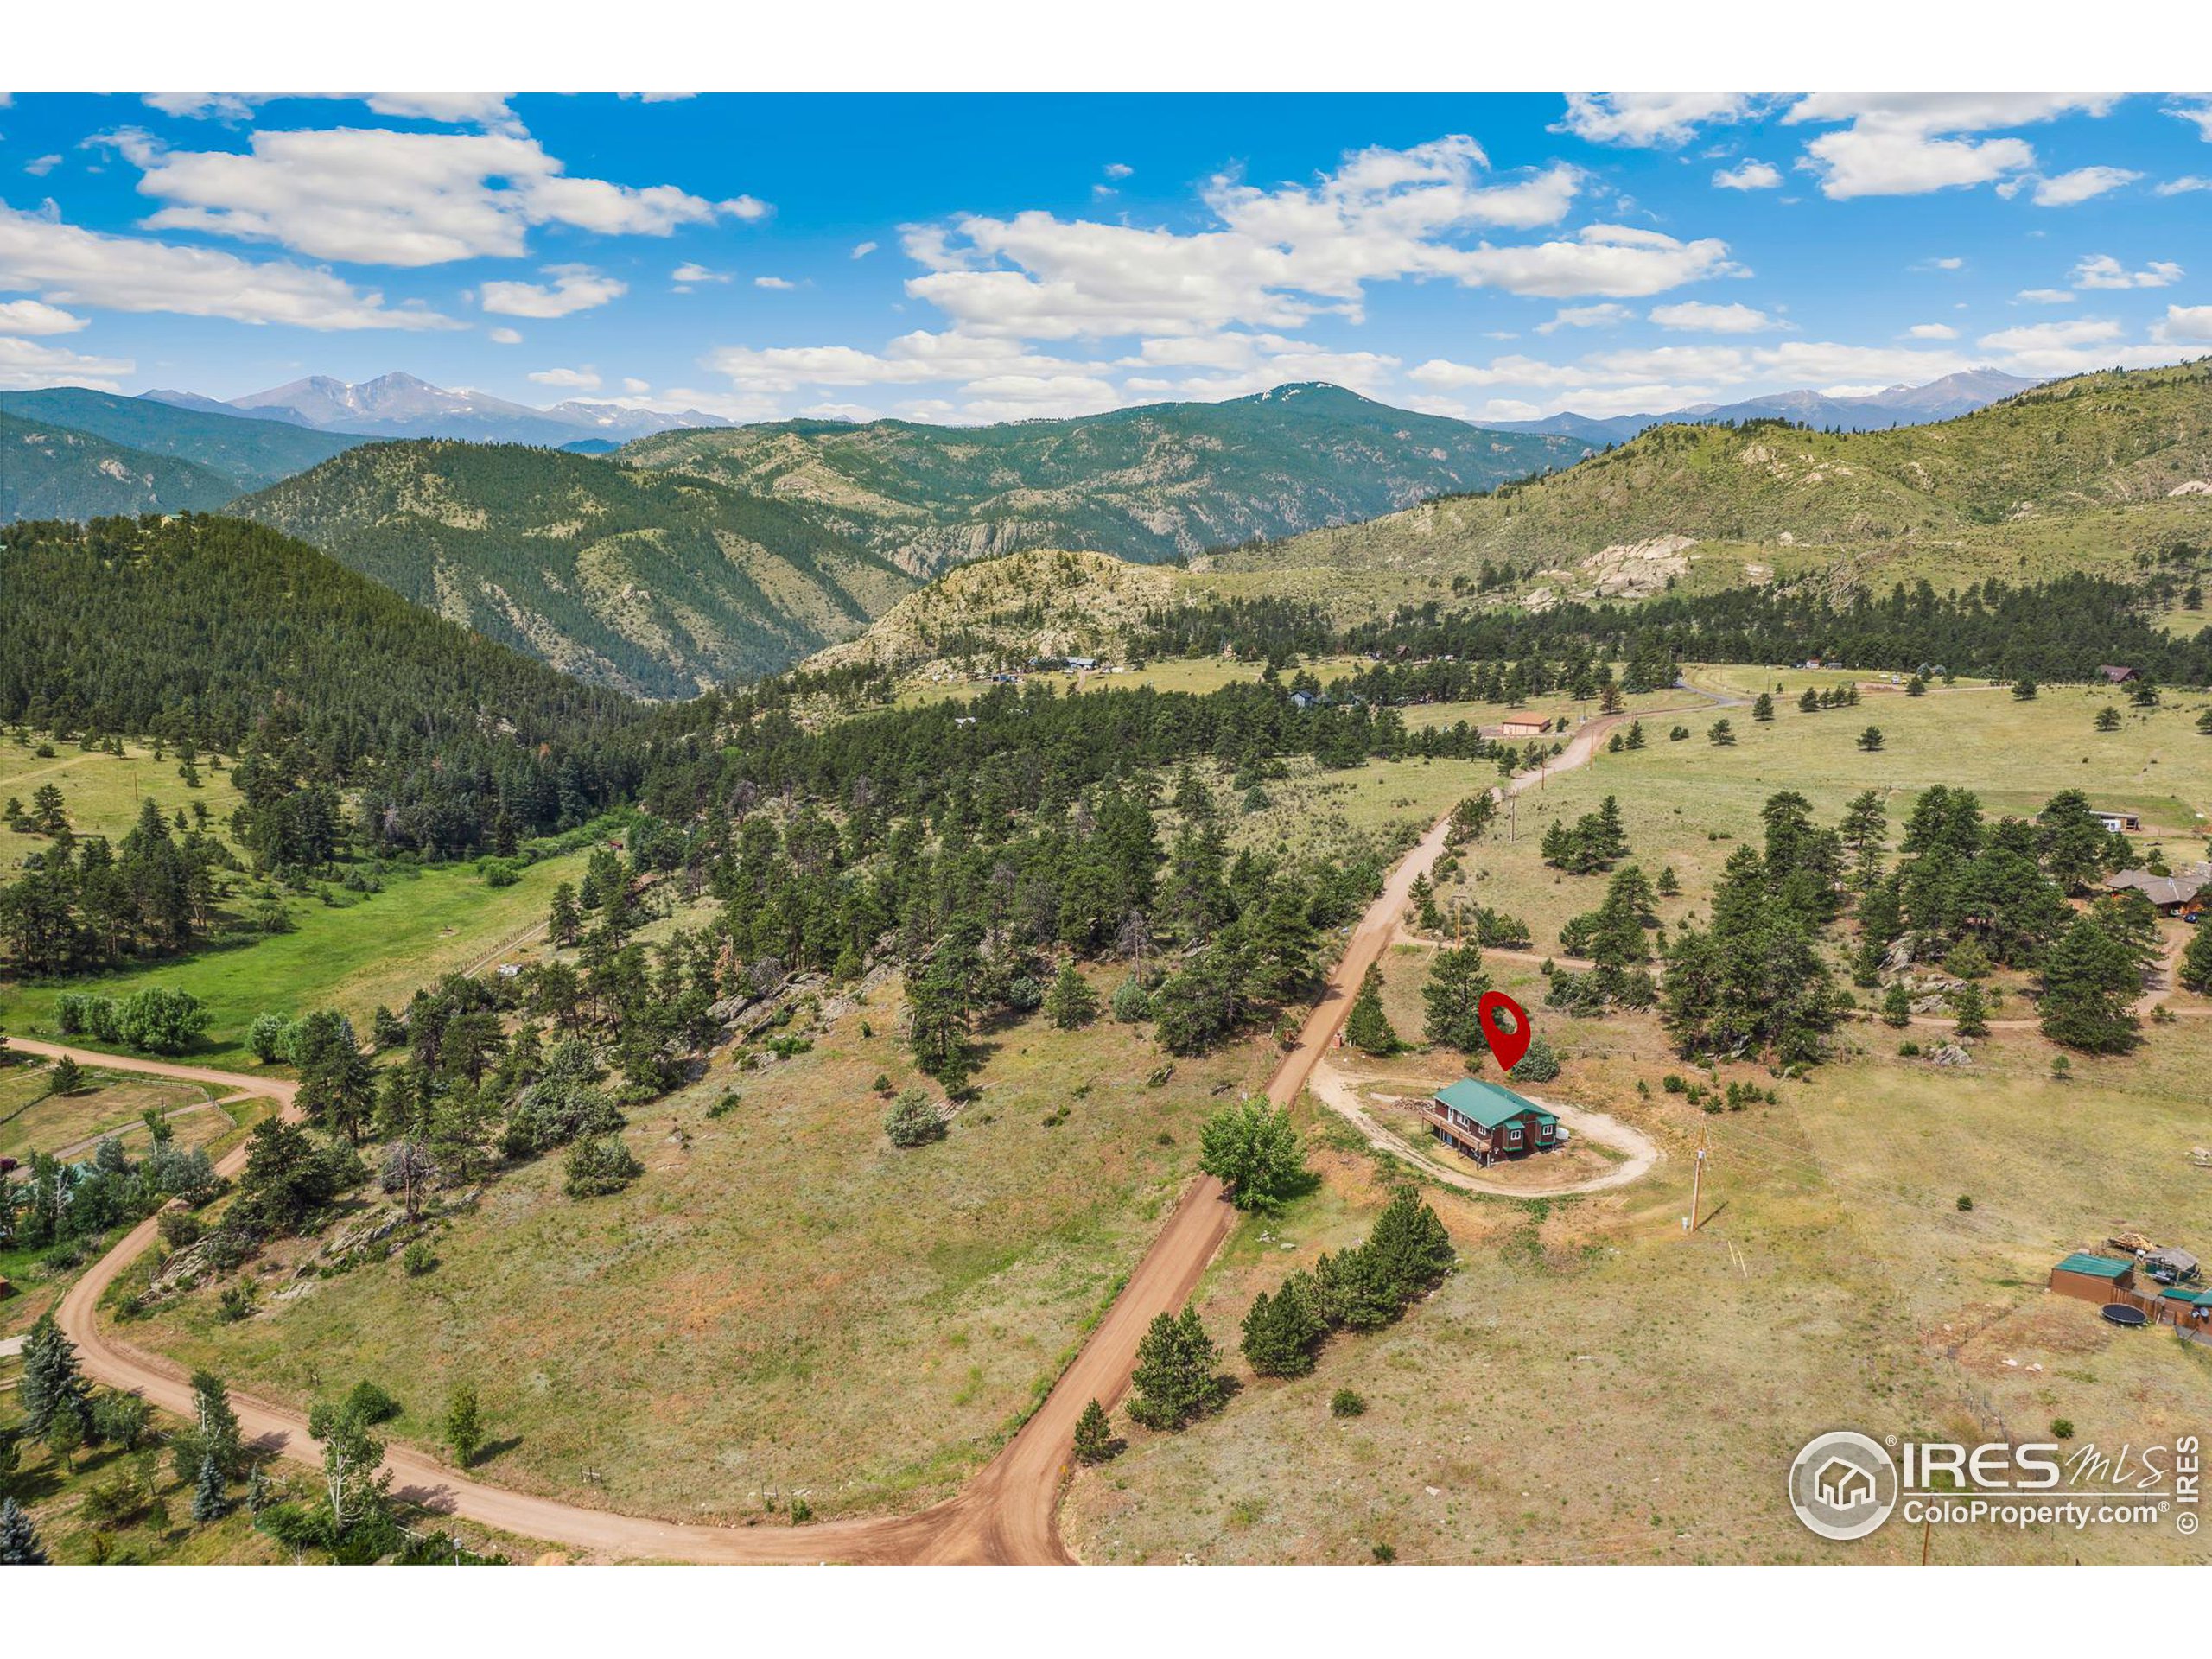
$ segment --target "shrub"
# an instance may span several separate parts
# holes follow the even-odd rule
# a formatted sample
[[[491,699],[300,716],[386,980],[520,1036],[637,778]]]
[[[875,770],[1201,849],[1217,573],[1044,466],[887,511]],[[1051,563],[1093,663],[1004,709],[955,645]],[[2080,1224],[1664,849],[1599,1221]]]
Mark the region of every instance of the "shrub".
[[[944,1138],[948,1129],[943,1115],[925,1090],[916,1088],[903,1091],[895,1100],[884,1122],[885,1133],[893,1146],[903,1148],[917,1147]]]
[[[168,987],[149,986],[132,993],[118,1009],[115,1018],[118,1039],[127,1046],[151,1053],[171,1056],[185,1052],[208,1027],[212,1016],[200,1001],[189,992]]]
[[[1264,1097],[1256,1097],[1224,1107],[1211,1115],[1202,1128],[1199,1167],[1225,1185],[1236,1208],[1248,1211],[1269,1209],[1309,1188],[1312,1179],[1305,1160],[1302,1145],[1287,1110],[1274,1109]]]
[[[419,1277],[426,1275],[435,1268],[436,1258],[434,1251],[428,1241],[418,1239],[409,1243],[402,1255],[402,1266],[408,1277]]]
[[[1960,1212],[1971,1212],[1974,1206],[1973,1198],[1968,1195],[1962,1194],[1956,1198],[1955,1206]]]
[[[1330,1401],[1329,1408],[1332,1415],[1339,1418],[1355,1418],[1364,1414],[1367,1408],[1363,1396],[1347,1386],[1335,1390]]]
[[[597,1137],[580,1139],[572,1145],[566,1159],[564,1190],[569,1197],[578,1198],[609,1194],[620,1190],[644,1172],[642,1166],[617,1133]]]
[[[1561,1069],[1554,1050],[1542,1035],[1533,1036],[1527,1052],[1507,1075],[1516,1083],[1543,1083],[1556,1079]]]
[[[346,1398],[342,1410],[366,1423],[381,1423],[397,1418],[404,1411],[400,1402],[387,1391],[372,1381],[363,1380],[356,1384]]]
[[[1662,1087],[1665,1092],[1672,1096],[1685,1093],[1688,1086],[1686,1080],[1678,1074],[1669,1073],[1662,1078]]]
[[[248,1031],[248,1046],[262,1065],[276,1065],[289,1058],[293,1022],[283,1015],[272,1012],[264,1012],[256,1016]]]
[[[2049,1431],[2055,1440],[2069,1440],[2075,1434],[2075,1426],[2070,1419],[2058,1418],[2051,1421]]]
[[[1109,1007],[1113,1020],[1122,1024],[1136,1024],[1149,1017],[1152,1011],[1152,999],[1139,978],[1133,975],[1118,985],[1110,999]]]

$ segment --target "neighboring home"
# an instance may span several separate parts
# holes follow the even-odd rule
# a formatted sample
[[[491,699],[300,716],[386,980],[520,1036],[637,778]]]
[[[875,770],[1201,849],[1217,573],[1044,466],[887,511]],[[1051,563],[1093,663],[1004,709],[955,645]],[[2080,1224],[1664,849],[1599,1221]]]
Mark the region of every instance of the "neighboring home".
[[[1085,671],[1094,670],[1097,665],[1097,659],[1092,657],[1084,656],[1080,657],[1069,657],[1064,659],[1066,667],[1071,670]]]
[[[1291,693],[1289,700],[1300,712],[1309,712],[1321,702],[1321,698],[1315,693],[1302,689]]]
[[[2101,664],[2097,671],[2108,684],[2123,684],[2139,678],[2139,671],[2132,667],[2121,665]]]
[[[1554,1114],[1509,1089],[1468,1077],[1443,1087],[1432,1097],[1424,1113],[1436,1139],[1483,1165],[1563,1144],[1569,1137]]]
[[[2140,869],[2121,870],[2105,880],[2107,890],[2116,893],[2130,888],[2139,890],[2161,913],[2171,916],[2188,913],[2196,909],[2199,894],[2212,882],[2212,867],[2201,864],[2188,866],[2171,874],[2162,876]]]
[[[2139,831],[2141,827],[2140,815],[2125,810],[2093,809],[2093,814],[2108,832]]]
[[[1482,728],[1479,734],[1486,738],[1529,738],[1544,734],[1551,728],[1548,720],[1534,717],[1510,717],[1491,727]]]

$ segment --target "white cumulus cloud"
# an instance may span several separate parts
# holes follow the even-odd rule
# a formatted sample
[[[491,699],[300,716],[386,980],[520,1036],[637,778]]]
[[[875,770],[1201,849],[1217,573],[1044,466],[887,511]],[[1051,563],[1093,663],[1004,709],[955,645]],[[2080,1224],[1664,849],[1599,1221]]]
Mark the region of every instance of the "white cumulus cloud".
[[[55,385],[87,386],[96,390],[118,391],[118,378],[133,373],[136,365],[131,359],[90,356],[34,340],[0,334],[0,390],[27,390]]]
[[[355,288],[330,272],[283,261],[251,262],[224,251],[95,232],[0,204],[0,291],[28,292],[58,304],[77,303],[130,312],[162,312],[223,318],[255,324],[283,323],[318,330],[446,328],[461,326],[429,308],[386,306],[377,291]]]
[[[1997,181],[2030,170],[2036,162],[2032,146],[2016,137],[1970,137],[2003,128],[2037,124],[2075,113],[2101,115],[2118,100],[2112,96],[2066,94],[1818,94],[1801,98],[1783,118],[1786,124],[1849,123],[1842,130],[1823,134],[1808,143],[1803,165],[1819,179],[1823,194],[1837,200],[1872,195],[1916,194]]]
[[[147,221],[150,228],[179,228],[276,244],[317,257],[411,267],[481,257],[520,257],[532,227],[554,224],[603,234],[663,235],[725,217],[755,219],[768,210],[749,196],[712,202],[667,184],[638,188],[567,174],[563,162],[524,133],[425,133],[369,128],[254,132],[248,152],[175,150],[136,130],[112,134],[108,141],[142,173],[138,191],[163,203]]]
[[[1784,178],[1778,168],[1764,161],[1748,159],[1734,168],[1716,170],[1712,176],[1712,183],[1717,188],[1743,191],[1761,190],[1779,188]]]
[[[628,292],[626,284],[584,265],[548,266],[543,274],[554,279],[547,284],[502,280],[484,283],[478,290],[480,305],[487,313],[539,319],[558,318],[604,305]]]
[[[2185,273],[2178,264],[2169,261],[2151,261],[2144,268],[2131,272],[2113,256],[2101,254],[2082,258],[2071,274],[2075,288],[2085,289],[2119,289],[2167,287],[2180,280]]]
[[[2141,179],[2141,173],[2109,166],[2091,166],[2037,180],[2031,199],[2037,206],[2060,207],[2076,205]]]
[[[1765,312],[1742,303],[1717,304],[1694,301],[1656,307],[1648,314],[1649,321],[1669,330],[1731,334],[1758,333],[1787,326]]]
[[[87,320],[60,308],[35,300],[0,301],[0,334],[48,336],[78,332],[87,327]]]
[[[1701,126],[1737,123],[1752,111],[1753,99],[1740,93],[1568,93],[1567,112],[1553,130],[1569,132],[1592,142],[1642,148],[1677,146],[1688,141]]]
[[[586,365],[575,368],[558,367],[531,372],[527,378],[534,383],[565,390],[596,390],[602,385],[601,378],[594,367]]]

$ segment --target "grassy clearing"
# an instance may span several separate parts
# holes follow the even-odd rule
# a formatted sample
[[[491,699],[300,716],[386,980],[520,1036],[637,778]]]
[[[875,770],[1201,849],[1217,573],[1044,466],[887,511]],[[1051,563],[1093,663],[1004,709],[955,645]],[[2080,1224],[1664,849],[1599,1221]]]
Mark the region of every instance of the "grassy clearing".
[[[51,783],[61,790],[70,825],[78,836],[98,835],[118,840],[136,823],[143,798],[156,798],[168,815],[181,808],[189,815],[194,803],[205,804],[216,827],[226,823],[239,798],[227,770],[215,772],[203,755],[197,765],[201,785],[191,788],[180,779],[174,751],[164,760],[154,760],[150,746],[126,741],[124,757],[80,751],[74,742],[54,742],[41,734],[29,734],[29,746],[0,740],[0,800],[15,796],[29,810],[35,791]],[[44,837],[0,833],[0,874],[13,874],[27,855],[45,848]],[[56,750],[52,757],[38,756],[35,747],[43,742]]]
[[[1524,1002],[1565,1061],[1545,1095],[1611,1113],[1658,1140],[1667,1159],[1634,1187],[1552,1202],[1430,1192],[1461,1247],[1461,1270],[1398,1327],[1332,1342],[1313,1376],[1284,1383],[1252,1378],[1219,1419],[1174,1437],[1135,1433],[1122,1459],[1078,1477],[1063,1518],[1072,1545],[1089,1560],[1369,1560],[1379,1543],[1404,1560],[1911,1561],[1922,1541],[1899,1523],[1851,1546],[1818,1541],[1789,1512],[1783,1480],[1798,1446],[1828,1427],[1967,1440],[2046,1438],[2056,1418],[2107,1451],[2200,1431],[2212,1354],[2163,1333],[2120,1332],[2043,1287],[2054,1261],[2125,1224],[2202,1252],[2208,1177],[2188,1157],[2208,1140],[2202,1080],[2212,1056],[2212,1022],[2151,1026],[2136,1056],[2074,1061],[2071,1082],[2051,1080],[2051,1049],[2032,1033],[1998,1032],[1962,1071],[1899,1057],[1896,1033],[1875,1024],[1847,1027],[1835,1058],[1800,1083],[1735,1066],[1719,1077],[1777,1090],[1780,1103],[1709,1116],[1661,1086],[1682,1065],[1651,1019],[1573,1020],[1545,1009],[1533,964],[1493,957],[1493,981]],[[1775,789],[1802,789],[1829,821],[1860,787],[1891,786],[1896,816],[1929,782],[1975,787],[1992,810],[2030,811],[2069,784],[2183,827],[2212,797],[2212,742],[2192,730],[2201,698],[2127,718],[2109,737],[2089,728],[2103,692],[2066,689],[2020,705],[2000,692],[1905,699],[1758,725],[1738,713],[1737,748],[1665,743],[1562,777],[1522,802],[1520,841],[1485,840],[1466,859],[1482,901],[1525,915],[1544,949],[1559,921],[1598,902],[1605,878],[1555,877],[1535,849],[1546,813],[1578,813],[1617,793],[1640,862],[1675,865],[1688,895],[1662,904],[1667,919],[1702,909],[1727,852],[1758,832],[1758,806]],[[1368,1224],[1385,1167],[1322,1115],[1325,1188],[1266,1226],[1243,1229],[1201,1287],[1202,1315],[1230,1351],[1250,1296]],[[2169,1529],[2017,1531],[1939,1529],[1936,1560],[2206,1561],[2212,1552]],[[1402,1037],[1418,1037],[1422,961],[1402,947],[1386,960],[1385,1007]],[[1696,1147],[1710,1137],[1701,1230],[1683,1235]],[[1366,1069],[1394,1077],[1442,1076],[1449,1058],[1407,1056]],[[1367,1397],[1363,1417],[1332,1419],[1327,1401],[1342,1386]],[[1851,739],[1872,720],[1891,741],[1870,758]],[[2166,835],[2169,857],[2197,851],[2196,836]],[[1791,699],[1809,676],[1780,674]]]
[[[945,1141],[908,1153],[887,1146],[874,1079],[914,1080],[898,1041],[896,992],[881,990],[795,1060],[734,1077],[719,1068],[701,1084],[639,1112],[627,1137],[648,1173],[621,1195],[579,1204],[562,1195],[557,1158],[510,1172],[440,1237],[436,1270],[412,1280],[392,1261],[334,1279],[241,1325],[219,1325],[204,1293],[132,1329],[132,1338],[272,1399],[302,1402],[373,1376],[406,1404],[397,1435],[428,1444],[451,1387],[475,1383],[499,1449],[486,1465],[490,1479],[639,1513],[724,1520],[760,1514],[771,1497],[804,1496],[817,1515],[916,1506],[953,1491],[1025,1414],[1150,1241],[1165,1206],[1192,1170],[1200,1121],[1218,1098],[1264,1080],[1273,1051],[1255,1044],[1178,1065],[1165,1087],[1146,1085],[1159,1057],[1123,1027],[1062,1034],[1033,1020],[994,1033],[980,1098],[960,1111]],[[741,1096],[734,1113],[706,1115],[727,1086]]]
[[[130,1131],[142,1144],[148,1134],[139,1117],[147,1109],[168,1113],[213,1100],[217,1091],[194,1084],[108,1074],[87,1069],[85,1086],[71,1096],[54,1096],[48,1091],[49,1065],[22,1063],[0,1070],[0,1155],[27,1164],[32,1150],[54,1153],[110,1131],[130,1144]],[[197,1128],[205,1140],[214,1136],[200,1127],[203,1119],[226,1127],[223,1114],[200,1112],[181,1118],[174,1128],[186,1146],[200,1143],[192,1136]]]
[[[94,979],[0,988],[0,1023],[26,1033],[50,1034],[54,1001],[63,990],[85,990],[119,997],[148,984],[188,989],[209,1007],[213,1020],[198,1058],[238,1062],[251,1020],[265,1009],[290,1014],[324,1005],[342,1008],[365,1030],[367,1015],[380,1003],[397,1008],[419,987],[449,971],[465,970],[544,919],[554,886],[580,876],[582,855],[570,855],[530,865],[514,886],[493,889],[471,865],[386,868],[383,892],[358,897],[334,892],[333,904],[304,898],[289,906],[296,927],[292,932],[207,950],[189,958]]]
[[[2003,690],[1961,690],[1917,697],[1868,693],[1858,707],[1802,715],[1794,705],[1798,693],[1822,679],[1812,671],[1768,671],[1759,681],[1700,667],[1693,682],[1740,690],[1782,686],[1774,721],[1755,722],[1745,709],[1690,712],[1645,722],[1649,747],[1639,753],[1599,753],[1593,766],[1554,777],[1521,796],[1510,816],[1464,858],[1462,876],[1439,889],[1447,915],[1455,897],[1519,914],[1531,925],[1539,951],[1554,947],[1560,924],[1599,903],[1607,878],[1566,876],[1541,864],[1540,840],[1548,823],[1593,810],[1606,793],[1619,801],[1634,859],[1651,875],[1672,864],[1686,896],[1660,903],[1666,923],[1700,910],[1730,853],[1760,833],[1759,807],[1772,792],[1789,788],[1806,795],[1821,821],[1834,823],[1853,796],[1871,786],[1887,793],[1893,842],[1916,793],[1937,782],[1975,790],[1988,816],[2033,814],[2062,788],[2082,788],[2095,805],[2139,811],[2146,828],[2136,842],[2177,861],[2202,856],[2212,793],[2212,741],[2193,728],[2209,698],[2171,694],[2160,708],[2141,711],[2098,689],[2048,687],[2033,702],[2017,702]],[[2098,734],[2092,726],[2098,709],[2116,702],[2124,714],[2119,731]],[[1707,729],[1725,715],[1738,738],[1733,747],[1712,745]],[[1871,723],[1885,733],[1884,749],[1871,754],[1857,747],[1858,735]],[[1691,734],[1676,743],[1667,734],[1677,723]]]

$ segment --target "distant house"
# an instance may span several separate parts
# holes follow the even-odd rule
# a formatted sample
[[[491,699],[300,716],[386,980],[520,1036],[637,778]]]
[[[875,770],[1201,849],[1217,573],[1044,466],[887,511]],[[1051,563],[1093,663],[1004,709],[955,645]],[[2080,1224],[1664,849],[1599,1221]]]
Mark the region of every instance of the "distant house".
[[[1484,737],[1513,739],[1535,737],[1546,734],[1551,728],[1548,719],[1531,717],[1513,717],[1503,721],[1493,726],[1482,728],[1480,734]]]
[[[1468,1077],[1439,1089],[1424,1113],[1436,1139],[1483,1165],[1563,1144],[1569,1136],[1553,1113],[1507,1088]]]
[[[2208,886],[2212,886],[2212,867],[2192,865],[2164,877],[2142,869],[2122,870],[2107,878],[2104,884],[2108,891],[2117,893],[2131,888],[2139,891],[2163,915],[2181,915],[2196,908],[2199,896]]]
[[[2138,671],[2131,667],[2123,665],[2101,664],[2097,671],[2108,684],[2121,684],[2137,680],[2139,677]]]
[[[1322,701],[1317,694],[1301,689],[1291,693],[1290,701],[1295,708],[1301,712],[1310,711]]]
[[[1071,670],[1088,671],[1095,669],[1097,665],[1097,658],[1087,657],[1069,657],[1065,659],[1066,666]]]
[[[2116,810],[2094,810],[2094,814],[2108,832],[2140,831],[2141,821],[2139,814]]]

